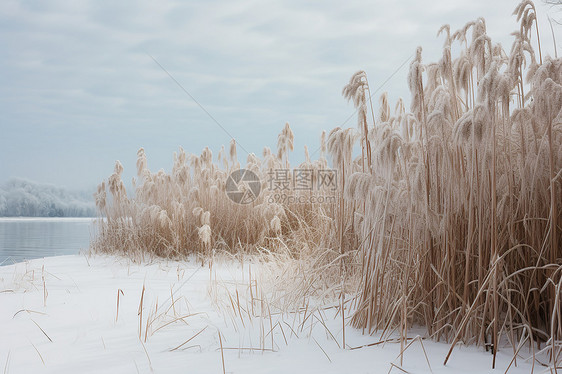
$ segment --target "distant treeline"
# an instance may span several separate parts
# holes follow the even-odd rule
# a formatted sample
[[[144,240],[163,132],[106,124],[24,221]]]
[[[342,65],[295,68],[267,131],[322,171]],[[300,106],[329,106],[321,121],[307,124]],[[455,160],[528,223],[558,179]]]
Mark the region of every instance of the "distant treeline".
[[[92,195],[84,192],[72,192],[60,187],[48,184],[42,184],[33,182],[26,180],[16,178],[8,181],[4,184],[0,186],[0,216],[9,217],[84,217],[95,216],[96,212]]]

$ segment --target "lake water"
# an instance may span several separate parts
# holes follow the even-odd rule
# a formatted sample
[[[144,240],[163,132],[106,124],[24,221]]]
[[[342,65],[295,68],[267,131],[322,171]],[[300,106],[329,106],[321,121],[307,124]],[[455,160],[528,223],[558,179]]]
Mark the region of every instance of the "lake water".
[[[92,218],[0,218],[0,265],[7,265],[31,259],[53,256],[75,254],[88,249],[90,240],[94,227]]]

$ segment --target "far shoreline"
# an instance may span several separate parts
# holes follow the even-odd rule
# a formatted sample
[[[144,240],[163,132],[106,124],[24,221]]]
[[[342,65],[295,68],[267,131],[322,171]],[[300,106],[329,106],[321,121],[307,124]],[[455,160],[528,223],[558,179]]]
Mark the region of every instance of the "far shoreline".
[[[0,217],[0,222],[21,221],[92,221],[97,219],[100,217],[10,217],[4,216],[6,217]]]

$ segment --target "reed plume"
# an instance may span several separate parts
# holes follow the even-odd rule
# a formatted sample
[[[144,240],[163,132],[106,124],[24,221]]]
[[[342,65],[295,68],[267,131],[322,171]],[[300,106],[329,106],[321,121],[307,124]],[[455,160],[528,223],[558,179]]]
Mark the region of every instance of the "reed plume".
[[[531,41],[532,25],[537,25],[534,3],[524,0],[514,10],[520,26],[509,53],[487,35],[485,19],[478,18],[453,33],[447,24],[437,33],[446,39],[438,62],[423,63],[421,46],[410,65],[407,81],[411,94],[409,110],[400,98],[393,113],[386,93],[381,96],[377,123],[368,124],[369,87],[365,71],[355,72],[341,93],[357,110],[358,129],[337,127],[321,135],[319,159],[312,160],[305,147],[304,163],[291,170],[289,154],[294,149],[294,134],[287,122],[277,138],[277,153],[265,146],[261,158],[250,153],[244,167],[260,177],[262,193],[246,206],[230,201],[225,190],[230,173],[241,168],[233,139],[227,156],[223,146],[216,162],[208,147],[200,155],[186,154],[182,148],[175,155],[172,173],[150,171],[144,149],[137,151],[137,180],[133,194],[128,195],[121,178],[124,167],[117,161],[113,175],[99,185],[94,198],[102,219],[92,249],[125,254],[140,260],[149,255],[180,259],[196,253],[206,260],[219,250],[240,257],[250,254],[298,265],[315,287],[302,283],[292,289],[300,298],[331,293],[342,301],[354,294],[351,324],[369,334],[377,330],[384,339],[398,334],[404,347],[410,326],[423,324],[430,338],[451,342],[451,351],[458,342],[481,346],[493,352],[492,367],[498,350],[511,346],[515,357],[526,342],[534,356],[548,359],[552,368],[560,365],[562,330],[560,301],[562,270],[562,59],[543,57],[537,31],[538,60]],[[291,200],[279,201],[279,179],[290,184],[302,169],[316,173],[313,181],[330,166],[337,171],[337,189],[328,193],[317,189],[290,192]]]

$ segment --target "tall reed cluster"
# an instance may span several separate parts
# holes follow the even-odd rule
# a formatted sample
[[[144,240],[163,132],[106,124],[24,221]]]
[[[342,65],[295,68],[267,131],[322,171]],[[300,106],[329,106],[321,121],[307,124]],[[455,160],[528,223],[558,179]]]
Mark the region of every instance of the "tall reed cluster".
[[[214,251],[228,252],[234,255],[267,251],[283,251],[292,256],[308,256],[320,247],[325,248],[331,247],[330,238],[323,235],[331,230],[332,205],[321,203],[334,192],[312,189],[296,190],[292,188],[294,173],[289,163],[289,152],[293,150],[293,133],[288,123],[279,135],[277,152],[273,153],[268,147],[264,148],[262,159],[253,154],[248,154],[246,164],[242,166],[238,160],[236,142],[232,140],[228,154],[223,146],[215,162],[210,150],[206,147],[200,155],[186,154],[182,148],[174,156],[174,165],[170,174],[163,171],[153,172],[149,169],[147,155],[142,147],[137,154],[137,178],[133,178],[134,194],[127,193],[122,177],[123,166],[117,161],[113,175],[99,185],[95,198],[100,217],[98,234],[90,246],[96,251],[127,254],[137,259],[149,255],[171,258],[182,258],[194,254],[207,259]],[[242,168],[256,173],[261,183],[261,194],[249,204],[239,204],[231,200],[225,191],[230,174]],[[308,159],[298,167],[315,176],[317,171],[327,169],[327,161],[323,152],[318,160],[312,161]],[[244,181],[237,185],[241,192],[249,188]]]
[[[495,355],[501,337],[505,337],[515,349],[525,340],[537,348],[544,341],[553,360],[559,359],[562,335],[560,296],[562,281],[562,192],[562,60],[541,57],[535,9],[532,1],[523,1],[514,11],[521,25],[509,54],[486,34],[486,22],[480,18],[452,34],[447,24],[439,30],[445,40],[441,59],[435,63],[423,64],[419,47],[410,67],[408,83],[412,96],[410,113],[399,101],[393,116],[385,94],[381,98],[380,121],[369,131],[368,138],[372,151],[373,172],[351,174],[345,197],[364,204],[360,219],[360,240],[364,257],[361,288],[353,324],[370,332],[377,330],[388,333],[398,328],[403,338],[412,324],[423,324],[433,338],[488,346]],[[534,53],[533,43],[539,46],[539,54]]]
[[[278,170],[288,170],[287,179],[295,176],[289,162],[294,137],[288,123],[279,135],[277,153],[265,148],[261,159],[251,153],[244,168],[258,174],[263,191],[251,205],[234,204],[224,190],[230,173],[241,168],[233,140],[228,156],[222,148],[215,163],[207,147],[200,156],[186,154],[182,149],[175,155],[172,173],[149,171],[144,149],[138,151],[136,191],[128,197],[121,179],[123,168],[118,162],[113,175],[99,187],[95,202],[103,219],[93,249],[142,256],[147,253],[165,257],[181,257],[194,252],[208,259],[216,249],[236,254],[253,252],[284,253],[294,258],[306,258],[328,283],[341,284],[342,304],[349,285],[359,284],[355,297],[352,324],[368,333],[379,331],[385,337],[398,331],[404,343],[408,329],[417,323],[426,327],[429,336],[446,341],[482,345],[496,354],[500,342],[510,342],[515,356],[523,345],[545,350],[552,362],[559,362],[562,338],[562,311],[560,303],[562,279],[562,60],[542,56],[534,3],[525,0],[517,6],[514,13],[520,25],[509,53],[487,36],[485,19],[479,18],[453,33],[447,24],[438,31],[445,41],[440,61],[425,64],[419,47],[409,69],[408,85],[412,95],[409,112],[401,99],[392,111],[386,93],[380,97],[380,108],[375,116],[365,71],[354,74],[342,93],[358,110],[358,129],[338,127],[322,135],[320,159],[311,161],[305,149],[305,162],[298,168],[316,171],[328,169],[327,152],[337,173],[337,189],[321,203],[312,202],[326,191],[298,191],[293,193],[307,198],[306,203],[275,199],[276,190],[267,185]]]

